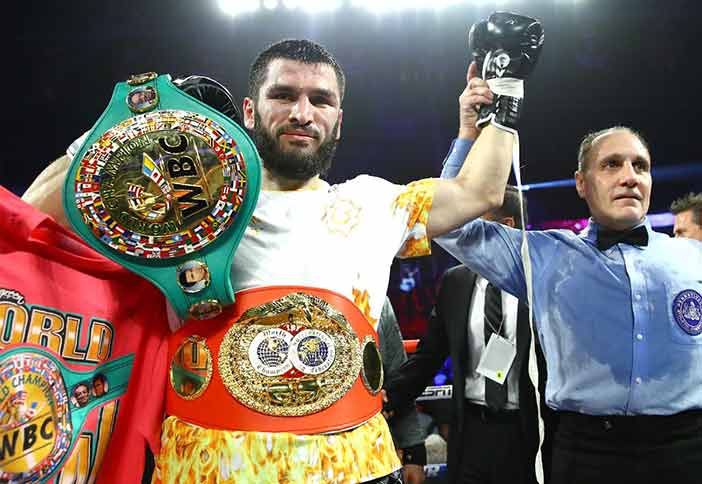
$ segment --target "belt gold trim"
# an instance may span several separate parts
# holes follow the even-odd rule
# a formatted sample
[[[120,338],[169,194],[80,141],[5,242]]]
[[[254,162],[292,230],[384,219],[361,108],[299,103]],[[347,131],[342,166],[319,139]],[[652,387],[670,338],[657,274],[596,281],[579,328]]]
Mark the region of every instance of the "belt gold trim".
[[[301,434],[330,432],[351,428],[364,422],[381,410],[381,402],[378,393],[382,384],[382,367],[377,347],[377,334],[355,304],[344,296],[324,289],[293,286],[273,286],[242,291],[236,295],[236,302],[218,317],[205,321],[189,321],[184,328],[172,335],[169,342],[170,378],[166,406],[167,413],[188,422],[209,428],[244,431],[289,432]]]

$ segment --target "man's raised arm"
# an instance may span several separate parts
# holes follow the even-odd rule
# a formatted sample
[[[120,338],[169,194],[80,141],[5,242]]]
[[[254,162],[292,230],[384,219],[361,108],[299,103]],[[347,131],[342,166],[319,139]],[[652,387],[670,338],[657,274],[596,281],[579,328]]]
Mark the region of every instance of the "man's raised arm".
[[[505,12],[498,12],[491,15],[489,19],[475,24],[471,30],[469,44],[475,63],[469,68],[466,87],[459,99],[461,124],[461,134],[470,131],[470,120],[475,118],[470,112],[475,104],[471,84],[476,78],[478,69],[494,94],[491,104],[480,105],[477,124],[483,129],[457,176],[449,180],[438,180],[427,226],[427,234],[431,238],[441,235],[501,205],[509,173],[516,130],[523,103],[523,82],[532,71],[543,43],[543,31],[539,22],[532,18]],[[482,91],[482,95],[489,98],[489,92]]]

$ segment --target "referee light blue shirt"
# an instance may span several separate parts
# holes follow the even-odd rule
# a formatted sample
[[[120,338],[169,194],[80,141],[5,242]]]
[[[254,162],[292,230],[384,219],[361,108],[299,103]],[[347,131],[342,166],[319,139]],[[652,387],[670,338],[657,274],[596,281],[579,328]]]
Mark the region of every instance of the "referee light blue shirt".
[[[650,238],[647,246],[639,247],[620,243],[602,252],[595,245],[600,226],[590,219],[589,227],[579,236],[567,230],[527,231],[533,277],[533,311],[538,333],[547,362],[548,378],[545,394],[547,404],[554,409],[596,415],[665,415],[702,407],[702,242],[690,239],[675,238],[653,231],[648,221],[643,222]],[[500,224],[477,220],[436,240],[439,244],[471,269],[521,300],[526,301],[526,287],[520,252],[522,232]],[[471,146],[470,142],[455,140],[440,177],[450,178],[456,175]]]

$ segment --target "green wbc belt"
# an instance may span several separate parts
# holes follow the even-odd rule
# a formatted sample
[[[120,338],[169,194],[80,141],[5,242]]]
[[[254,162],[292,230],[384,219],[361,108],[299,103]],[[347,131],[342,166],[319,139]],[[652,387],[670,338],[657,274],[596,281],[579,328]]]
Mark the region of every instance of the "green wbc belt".
[[[261,181],[260,159],[253,143],[241,127],[224,115],[180,90],[170,82],[170,75],[139,74],[116,85],[110,103],[74,157],[64,186],[63,201],[68,218],[79,235],[97,251],[156,284],[167,297],[180,317],[204,319],[214,316],[235,300],[230,275],[232,258],[255,208]]]

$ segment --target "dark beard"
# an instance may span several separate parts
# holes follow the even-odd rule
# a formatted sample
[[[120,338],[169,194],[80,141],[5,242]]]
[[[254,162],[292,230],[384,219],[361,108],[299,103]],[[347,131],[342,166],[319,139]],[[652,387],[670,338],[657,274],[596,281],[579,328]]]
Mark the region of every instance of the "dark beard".
[[[262,159],[264,167],[275,176],[297,181],[306,181],[317,175],[324,175],[330,169],[336,150],[338,142],[334,137],[338,127],[338,121],[327,139],[322,142],[315,153],[285,152],[280,149],[277,139],[270,135],[263,126],[258,114],[255,112],[255,126],[252,132],[253,140]]]

